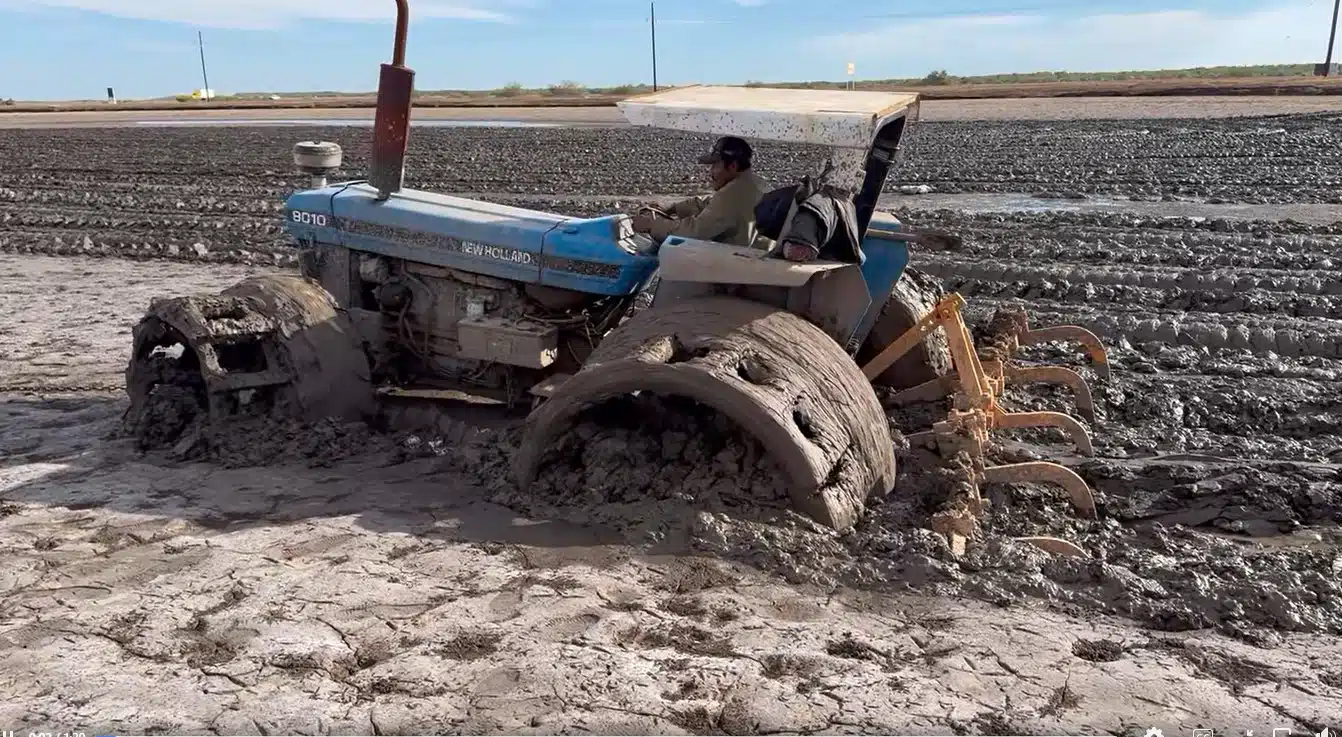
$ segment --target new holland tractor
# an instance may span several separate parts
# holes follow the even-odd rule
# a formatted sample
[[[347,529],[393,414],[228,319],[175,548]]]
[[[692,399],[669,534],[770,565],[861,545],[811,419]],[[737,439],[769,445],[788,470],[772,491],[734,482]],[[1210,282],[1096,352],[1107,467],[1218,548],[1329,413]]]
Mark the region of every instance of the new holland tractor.
[[[157,299],[136,329],[127,380],[134,414],[166,391],[193,392],[210,422],[257,411],[300,419],[371,417],[384,401],[431,401],[446,388],[534,404],[513,469],[520,488],[532,483],[559,435],[588,407],[637,392],[688,398],[727,416],[761,443],[785,474],[795,509],[840,532],[854,526],[868,502],[894,489],[896,466],[891,431],[874,384],[894,392],[893,403],[953,398],[947,418],[909,439],[969,461],[971,479],[930,522],[959,552],[976,531],[983,504],[979,483],[1045,481],[1062,487],[1083,516],[1096,513],[1092,493],[1079,475],[1046,461],[989,467],[985,461],[991,429],[1036,426],[1060,427],[1088,455],[1090,439],[1082,424],[1062,412],[1007,413],[996,401],[1005,383],[1045,381],[1069,384],[1086,410],[1090,392],[1080,374],[1062,367],[1017,368],[1010,359],[1018,344],[1076,339],[1105,370],[1105,351],[1093,333],[1071,326],[1031,331],[1021,318],[977,353],[959,311],[963,301],[908,268],[910,243],[920,237],[875,208],[907,129],[917,119],[918,96],[900,93],[701,87],[674,89],[618,103],[625,118],[636,126],[828,146],[833,153],[821,174],[773,194],[757,216],[763,247],[743,248],[671,236],[660,243],[633,231],[628,215],[576,218],[402,188],[414,73],[404,65],[408,7],[399,0],[393,62],[381,66],[369,179],[327,184],[342,162],[336,144],[309,142],[295,146],[294,162],[315,181],[287,199],[285,223],[301,254],[301,275],[254,276],[216,295]],[[1078,547],[1054,538],[1030,538],[1031,543],[1055,553],[1084,555]],[[807,245],[816,257],[799,263],[781,257],[783,244]],[[636,299],[650,290],[651,306],[635,310]]]

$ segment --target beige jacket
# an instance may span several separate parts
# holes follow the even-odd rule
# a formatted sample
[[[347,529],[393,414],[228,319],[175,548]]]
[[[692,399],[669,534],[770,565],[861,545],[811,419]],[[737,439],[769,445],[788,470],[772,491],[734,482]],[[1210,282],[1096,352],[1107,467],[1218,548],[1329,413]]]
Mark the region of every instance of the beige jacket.
[[[765,184],[753,170],[748,170],[719,190],[708,196],[692,198],[676,203],[668,211],[676,219],[656,219],[652,225],[650,235],[659,242],[672,235],[741,246],[753,246],[756,236],[755,209],[766,192]]]

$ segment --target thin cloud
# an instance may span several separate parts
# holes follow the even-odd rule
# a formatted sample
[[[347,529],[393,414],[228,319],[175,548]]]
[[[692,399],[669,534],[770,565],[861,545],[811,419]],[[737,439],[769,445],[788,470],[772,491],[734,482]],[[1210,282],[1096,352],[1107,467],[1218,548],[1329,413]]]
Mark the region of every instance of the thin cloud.
[[[387,22],[395,17],[395,6],[390,2],[370,0],[324,0],[315,3],[308,0],[9,0],[2,4],[22,9],[53,8],[89,11],[126,18],[180,23],[219,28],[267,30],[281,28],[301,21],[320,20],[354,22]],[[528,0],[417,0],[411,7],[412,19],[432,18],[507,23],[515,21],[511,11],[534,5]]]
[[[154,54],[173,54],[194,53],[198,47],[193,44],[147,39],[127,39],[122,42],[122,47],[129,51]]]
[[[1332,10],[1319,3],[1300,2],[1228,15],[1191,10],[1171,10],[1135,13],[1108,13],[1069,18],[1032,14],[1012,14],[909,18],[870,30],[821,36],[809,42],[813,52],[863,62],[867,76],[912,77],[938,67],[962,75],[1045,70],[1105,71],[1271,63],[1306,63],[1322,57]]]

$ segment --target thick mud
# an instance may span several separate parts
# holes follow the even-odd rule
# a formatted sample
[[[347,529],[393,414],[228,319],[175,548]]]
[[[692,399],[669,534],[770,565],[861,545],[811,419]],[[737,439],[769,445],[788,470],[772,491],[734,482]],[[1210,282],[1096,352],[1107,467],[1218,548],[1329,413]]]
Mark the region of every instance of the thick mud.
[[[666,734],[887,733],[1040,734],[1089,730],[1138,735],[1151,724],[1170,733],[1235,720],[1259,731],[1290,724],[1294,733],[1315,733],[1339,712],[1338,638],[1287,633],[1270,649],[1207,632],[1148,634],[1121,620],[1020,605],[1006,608],[943,597],[928,598],[796,585],[730,562],[622,546],[598,527],[527,517],[490,503],[477,478],[445,468],[488,446],[468,441],[443,458],[392,459],[378,453],[353,454],[328,472],[288,463],[253,469],[174,463],[87,434],[116,420],[120,401],[88,394],[43,400],[3,397],[0,444],[41,443],[1,465],[4,608],[0,610],[0,648],[6,664],[0,719],[36,731],[71,723],[96,733]]]
[[[161,384],[155,388],[138,412],[128,410],[110,437],[132,439],[137,452],[156,453],[173,462],[207,461],[228,468],[245,468],[300,461],[313,468],[334,466],[343,459],[363,453],[398,452],[397,439],[365,423],[330,419],[317,422],[303,422],[262,413],[236,415],[221,421],[210,416],[198,393],[183,385]]]
[[[912,417],[934,417],[938,407],[907,408],[893,415],[900,476],[890,497],[874,501],[855,531],[840,535],[792,509],[785,476],[760,444],[725,417],[685,399],[644,396],[612,401],[584,411],[551,449],[538,479],[521,492],[511,478],[520,435],[516,430],[469,430],[449,417],[439,421],[446,433],[386,435],[359,423],[326,422],[310,425],[259,416],[212,424],[191,394],[174,387],[149,402],[146,414],[121,430],[135,437],[138,450],[166,450],[174,461],[207,460],[228,467],[251,467],[298,460],[312,467],[328,467],[347,457],[375,452],[393,463],[440,457],[440,470],[479,480],[494,502],[533,518],[618,530],[625,542],[652,550],[703,553],[769,570],[791,582],[972,597],[1003,607],[1038,599],[1070,610],[1128,616],[1159,632],[1210,629],[1270,647],[1284,631],[1342,634],[1342,468],[1338,465],[1180,457],[1157,461],[1089,460],[1072,464],[1096,491],[1102,513],[1098,522],[1078,519],[1059,490],[1033,484],[989,487],[983,539],[972,543],[966,557],[958,560],[928,527],[930,519],[965,477],[940,458],[908,446],[897,429],[926,429]],[[1056,558],[1012,538],[1038,535],[1061,536],[1083,546],[1094,559]],[[1035,452],[1001,453],[997,462],[1034,459]]]
[[[442,409],[437,433],[395,434],[355,424],[300,425],[263,418],[218,430],[171,396],[143,442],[111,440],[124,408],[93,393],[121,388],[133,326],[153,296],[217,290],[248,274],[288,270],[295,259],[276,218],[283,196],[303,182],[288,170],[291,142],[312,137],[341,141],[354,175],[366,162],[365,131],[343,128],[0,131],[0,254],[0,389],[11,392],[0,427],[0,524],[17,540],[0,577],[24,605],[0,611],[0,646],[29,674],[10,684],[52,716],[120,713],[107,696],[66,689],[58,697],[20,690],[70,654],[58,637],[86,637],[103,667],[135,672],[145,716],[120,716],[121,733],[171,727],[173,709],[188,709],[180,730],[258,731],[439,729],[405,706],[434,692],[473,717],[451,728],[541,731],[631,719],[632,731],[714,731],[733,696],[722,682],[764,683],[751,702],[789,704],[760,718],[756,731],[863,731],[1003,733],[1003,723],[974,719],[992,711],[1023,732],[1156,723],[1156,715],[1241,713],[1319,731],[1322,715],[1342,713],[1342,677],[1322,661],[1342,629],[1342,398],[1342,223],[1103,212],[972,213],[918,208],[916,195],[895,199],[906,222],[963,233],[960,249],[917,251],[913,264],[966,297],[976,331],[997,307],[1024,304],[1032,325],[1081,324],[1107,340],[1113,377],[1102,381],[1073,346],[1032,346],[1019,360],[1072,366],[1088,378],[1095,399],[1094,458],[1082,458],[1054,431],[997,432],[996,461],[1054,459],[1078,471],[1095,489],[1100,519],[1079,520],[1060,490],[1031,484],[990,487],[984,537],[958,562],[923,524],[959,478],[938,459],[898,442],[897,489],[843,536],[792,512],[766,457],[719,418],[643,399],[604,407],[564,437],[536,487],[519,494],[509,478],[516,419]],[[897,183],[949,192],[1336,203],[1342,166],[1337,120],[1321,115],[1233,120],[929,123],[919,129]],[[701,189],[693,157],[706,140],[638,130],[417,131],[408,184],[577,214],[600,214]],[[1030,664],[931,666],[935,637],[918,629],[916,647],[881,613],[911,604],[896,598],[859,617],[833,601],[932,595],[929,617],[953,617],[965,648],[1017,648]],[[785,583],[826,619],[825,633],[724,584],[690,604],[643,580],[691,578],[690,553],[730,563],[698,576]],[[803,172],[819,159],[810,149],[760,145],[760,169],[775,181]],[[205,613],[241,578],[250,624],[214,612],[186,622],[174,597],[197,596]],[[1010,410],[1076,411],[1065,387],[1010,387]],[[397,619],[436,585],[463,608],[457,619]],[[408,636],[363,668],[345,649],[407,620]],[[800,665],[775,658],[785,632],[823,662],[814,676],[769,677]],[[1091,560],[1063,560],[1012,540],[1023,535],[1057,535],[1082,545]],[[684,698],[672,665],[647,665],[659,647],[712,676]],[[979,680],[999,668],[1009,691],[1047,682],[1024,715]],[[624,692],[603,719],[573,705],[636,683],[671,682],[655,694]],[[186,695],[156,686],[187,656],[150,644],[178,642],[196,668]],[[935,404],[890,411],[896,432],[922,430],[945,408]],[[861,718],[794,705],[804,689],[838,694]],[[383,612],[355,637],[335,615],[344,601]],[[530,652],[574,690],[554,694],[516,674],[534,667]],[[271,708],[259,694],[299,693],[281,672],[303,672],[313,698]],[[529,615],[514,576],[557,582]],[[108,552],[92,539],[103,524],[142,540]],[[45,618],[62,590],[99,605]],[[427,650],[446,652],[462,683],[426,665]],[[601,540],[545,547],[559,526]],[[612,592],[625,586],[675,604],[636,603]],[[889,685],[891,662],[922,652],[903,666],[904,692]],[[297,641],[315,667],[284,670]],[[466,570],[489,580],[477,588],[446,582]],[[739,658],[699,631],[724,630]],[[862,663],[862,674],[831,675],[835,663]],[[925,715],[921,704],[946,704],[953,717]],[[172,589],[184,564],[194,594]],[[246,721],[215,699],[244,702]],[[1135,697],[1156,672],[1160,691]],[[462,520],[462,504],[493,510]],[[107,554],[126,580],[106,578]],[[302,515],[360,518],[301,523]],[[505,716],[526,702],[525,721]],[[1069,674],[1100,672],[1103,684]]]
[[[543,512],[574,523],[589,522],[624,530],[637,542],[684,544],[698,513],[775,517],[786,516],[791,508],[785,476],[761,445],[728,419],[684,399],[643,396],[611,401],[584,412],[551,450],[551,458],[536,481],[525,493],[517,492],[506,477],[508,453],[496,453],[476,470],[462,465],[462,471],[481,472],[498,489],[495,500],[525,513]]]
[[[874,504],[853,533],[842,536],[792,511],[779,473],[757,443],[719,415],[680,400],[642,399],[602,404],[580,419],[555,449],[555,458],[529,490],[520,494],[506,478],[516,436],[489,433],[462,444],[415,442],[423,453],[443,455],[443,468],[491,481],[492,500],[533,517],[597,524],[622,531],[636,545],[681,546],[770,570],[793,582],[971,597],[1009,608],[1039,599],[1071,611],[1124,615],[1162,632],[1210,628],[1268,646],[1284,632],[1342,633],[1342,532],[1342,478],[1337,467],[1245,462],[1209,472],[1211,464],[1191,459],[1133,465],[1107,459],[1075,466],[1096,491],[1103,512],[1098,522],[1078,519],[1059,490],[1033,485],[990,487],[984,539],[972,544],[966,557],[957,561],[942,538],[927,530],[930,517],[964,477],[923,450],[911,450],[901,439],[898,483],[889,497]],[[1036,535],[1062,536],[1086,548],[1092,559],[1057,558],[1012,538]]]

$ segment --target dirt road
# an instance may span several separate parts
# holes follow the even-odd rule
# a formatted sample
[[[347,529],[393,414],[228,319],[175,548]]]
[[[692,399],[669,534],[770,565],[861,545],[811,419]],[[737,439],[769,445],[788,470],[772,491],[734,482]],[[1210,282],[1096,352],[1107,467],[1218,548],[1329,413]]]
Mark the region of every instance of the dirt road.
[[[1272,115],[1342,111],[1342,96],[1330,96],[1091,98],[982,99],[976,100],[927,100],[921,103],[921,119],[929,121],[989,120],[1159,119]],[[97,127],[158,123],[223,124],[262,124],[289,121],[363,121],[372,124],[372,109],[292,109],[193,111],[116,111],[53,113],[0,113],[0,128]],[[619,111],[612,107],[562,108],[419,108],[411,116],[418,123],[510,121],[562,125],[625,125]]]
[[[118,388],[130,348],[129,329],[153,296],[219,289],[248,273],[292,267],[295,257],[274,216],[299,179],[287,171],[288,146],[305,135],[341,140],[354,176],[366,161],[365,132],[337,129],[12,130],[0,136],[0,296],[0,591],[0,724],[105,733],[768,733],[808,731],[922,734],[1103,731],[1137,735],[1156,725],[1172,736],[1196,728],[1317,731],[1342,711],[1342,400],[1341,224],[1262,220],[1274,202],[1331,206],[1342,171],[1334,115],[1260,119],[926,124],[914,139],[899,183],[985,196],[1167,200],[1212,213],[1206,219],[1108,212],[962,212],[913,209],[917,196],[893,201],[910,221],[964,232],[964,249],[915,253],[915,263],[969,298],[976,319],[995,306],[1026,303],[1036,324],[1076,322],[1108,340],[1115,377],[1095,387],[1097,458],[1077,459],[1053,436],[1017,432],[1007,446],[1069,464],[1095,487],[1104,519],[1076,520],[1052,491],[1018,485],[996,490],[988,541],[956,562],[911,517],[933,467],[905,456],[894,503],[876,507],[852,535],[840,538],[786,516],[758,518],[672,494],[658,474],[601,496],[594,478],[615,464],[687,475],[657,437],[603,436],[578,474],[587,499],[517,495],[505,476],[513,417],[469,406],[444,409],[435,436],[380,435],[360,426],[267,427],[240,438],[238,453],[210,463],[182,463],[111,437],[125,405]],[[691,162],[706,140],[635,131],[529,130],[419,133],[409,183],[590,215],[699,189]],[[1009,539],[1042,532],[1067,536],[1097,555],[1090,563],[1059,561]],[[814,166],[811,149],[761,146],[761,171],[773,180],[794,177]],[[1076,411],[1066,392],[1011,391],[1013,408]],[[1081,366],[1071,351],[1040,347],[1024,357]],[[1217,201],[1254,205],[1252,221],[1218,209]]]

